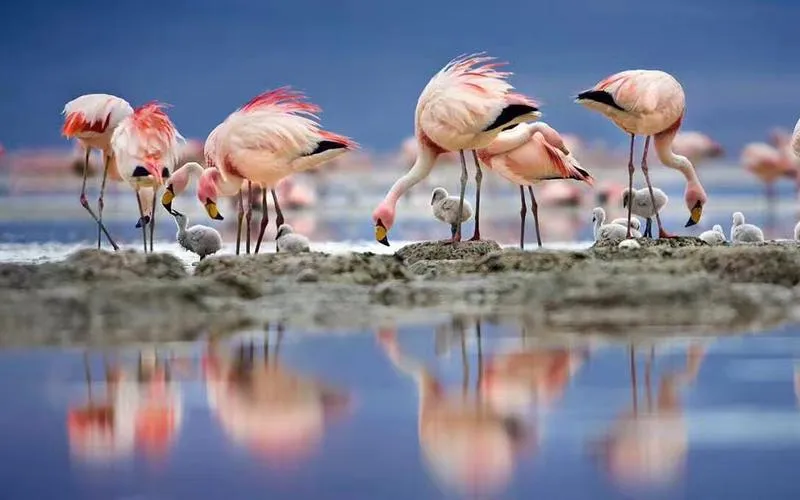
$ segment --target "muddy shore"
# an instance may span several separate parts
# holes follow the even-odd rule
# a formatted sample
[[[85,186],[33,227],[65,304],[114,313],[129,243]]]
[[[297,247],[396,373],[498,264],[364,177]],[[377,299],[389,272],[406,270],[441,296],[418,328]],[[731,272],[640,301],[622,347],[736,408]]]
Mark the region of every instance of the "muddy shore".
[[[370,253],[236,256],[211,257],[190,270],[170,254],[143,255],[132,251],[113,253],[84,249],[55,264],[0,264],[0,345],[83,344],[113,344],[125,342],[189,340],[211,333],[222,333],[282,321],[289,328],[325,331],[375,328],[379,325],[427,323],[453,315],[523,323],[528,334],[589,333],[630,337],[667,334],[715,334],[759,329],[800,318],[800,249],[794,242],[712,247],[692,237],[667,240],[640,240],[641,249],[620,249],[614,245],[593,247],[584,251],[523,251],[501,248],[494,242],[462,243],[456,246],[438,243],[419,243],[400,248],[395,255],[375,255]]]

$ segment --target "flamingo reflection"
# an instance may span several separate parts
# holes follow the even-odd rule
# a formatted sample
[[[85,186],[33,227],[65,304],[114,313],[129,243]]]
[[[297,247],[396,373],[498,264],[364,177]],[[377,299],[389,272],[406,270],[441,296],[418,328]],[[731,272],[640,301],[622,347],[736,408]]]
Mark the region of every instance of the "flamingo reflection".
[[[484,365],[481,343],[480,322],[476,326],[477,347],[476,391],[471,396],[469,356],[466,351],[466,329],[461,330],[462,383],[460,388],[445,389],[428,368],[402,352],[393,329],[383,329],[378,333],[379,342],[387,357],[399,371],[415,381],[419,397],[418,426],[419,441],[424,461],[432,476],[444,486],[465,493],[493,494],[505,489],[512,478],[517,461],[525,450],[531,452],[537,441],[536,428],[526,419],[531,405],[544,404],[562,391],[578,363],[573,355],[566,350],[527,349],[489,358]],[[439,351],[447,349],[440,329],[437,341]],[[456,318],[453,328],[461,328],[465,324]]]
[[[174,443],[182,422],[182,407],[179,384],[172,381],[169,362],[158,358],[154,352],[140,353],[136,370],[128,372],[121,365],[104,362],[104,389],[99,395],[95,392],[88,355],[83,356],[88,402],[68,410],[67,429],[70,452],[72,456],[86,461],[101,462],[130,457],[138,450],[147,458],[160,458],[166,455]]]
[[[214,413],[226,435],[236,444],[277,466],[297,465],[316,451],[321,444],[326,425],[336,417],[342,415],[350,403],[349,395],[314,378],[298,374],[278,361],[284,329],[279,324],[275,344],[270,346],[269,335],[258,349],[253,342],[239,344],[234,355],[215,339],[209,341],[204,362],[207,396],[210,409]]]
[[[652,399],[651,379],[653,360],[653,351],[645,365],[646,407],[642,412],[639,407],[634,348],[630,348],[632,398],[632,408],[620,416],[604,438],[597,445],[595,451],[606,471],[617,484],[627,486],[654,486],[667,484],[678,479],[681,474],[688,448],[687,428],[680,399],[682,389],[694,383],[705,355],[705,347],[693,343],[687,350],[686,366],[682,369],[668,372],[661,377],[656,399]]]

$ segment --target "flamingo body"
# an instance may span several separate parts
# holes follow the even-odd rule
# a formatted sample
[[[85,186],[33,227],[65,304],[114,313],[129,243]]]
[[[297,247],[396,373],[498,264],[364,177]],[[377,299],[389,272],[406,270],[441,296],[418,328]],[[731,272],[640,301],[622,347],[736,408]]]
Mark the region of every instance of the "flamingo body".
[[[101,150],[106,153],[110,152],[110,143],[112,134],[121,121],[133,114],[134,110],[128,102],[121,98],[107,94],[87,94],[76,98],[66,104],[63,111],[65,117],[61,134],[68,138],[75,138],[85,148],[92,148]]]

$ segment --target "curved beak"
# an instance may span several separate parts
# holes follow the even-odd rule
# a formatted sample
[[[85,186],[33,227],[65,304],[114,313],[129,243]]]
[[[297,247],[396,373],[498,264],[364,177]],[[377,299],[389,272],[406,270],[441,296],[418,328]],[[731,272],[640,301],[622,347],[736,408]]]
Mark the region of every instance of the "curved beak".
[[[223,216],[220,214],[216,203],[210,199],[206,199],[205,208],[207,213],[209,217],[215,220],[224,220]]]
[[[697,203],[690,212],[690,217],[684,227],[689,227],[695,225],[700,221],[702,214],[702,205],[699,203]]]
[[[376,241],[386,246],[390,246],[387,236],[388,235],[388,231],[385,226],[380,219],[376,222],[375,229],[375,235]]]
[[[173,213],[172,206],[172,202],[175,197],[173,186],[171,183],[167,186],[162,198],[161,203],[168,212]]]

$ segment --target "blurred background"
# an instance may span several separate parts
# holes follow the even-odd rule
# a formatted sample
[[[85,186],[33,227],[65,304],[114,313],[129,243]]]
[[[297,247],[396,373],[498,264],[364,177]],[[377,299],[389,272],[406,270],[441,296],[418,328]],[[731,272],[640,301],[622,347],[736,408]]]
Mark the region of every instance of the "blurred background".
[[[188,141],[184,159],[201,159],[203,142],[209,131],[244,102],[265,89],[292,84],[321,106],[323,127],[355,138],[363,147],[310,175],[291,179],[281,190],[289,221],[314,241],[372,240],[371,212],[393,182],[414,161],[413,112],[419,93],[430,77],[454,56],[481,50],[508,62],[514,86],[541,101],[545,120],[566,136],[575,156],[599,179],[595,192],[571,182],[546,182],[535,188],[542,204],[542,230],[545,243],[590,240],[591,208],[605,201],[612,216],[623,210],[616,196],[625,181],[627,137],[603,117],[574,104],[571,97],[611,73],[630,68],[663,69],[675,75],[685,87],[688,108],[683,131],[704,133],[680,138],[679,151],[693,158],[711,199],[695,234],[718,222],[728,229],[731,212],[742,209],[752,222],[772,225],[767,236],[789,237],[794,220],[795,164],[784,143],[800,112],[795,102],[800,70],[792,65],[797,45],[793,38],[800,5],[791,1],[735,0],[676,0],[658,4],[613,0],[600,3],[572,0],[546,5],[514,0],[494,5],[477,1],[439,2],[296,1],[288,3],[243,1],[140,1],[135,5],[79,0],[67,3],[51,1],[7,2],[0,6],[0,63],[7,76],[0,81],[0,193],[4,197],[0,219],[0,243],[92,241],[95,229],[79,203],[81,151],[60,136],[63,104],[79,95],[96,92],[116,94],[136,106],[153,99],[172,104],[169,114]],[[432,221],[429,205],[431,189],[440,184],[454,193],[458,186],[458,167],[445,165],[412,191],[399,208],[394,240],[446,237],[449,229]],[[485,179],[483,236],[507,243],[516,242],[519,216],[517,188],[491,173]],[[114,235],[135,242],[136,200],[127,187],[111,182],[105,214]],[[681,230],[687,214],[682,201],[683,179],[678,172],[656,167],[654,183],[672,196],[665,217],[668,227]],[[208,223],[194,197],[186,194],[180,208]],[[172,221],[157,226],[161,238],[173,237]],[[767,193],[774,190],[773,218],[767,219]],[[750,142],[764,142],[753,156],[742,155]],[[231,238],[233,216],[218,226]],[[91,181],[90,200],[96,200],[99,176]],[[101,158],[93,157],[95,175],[100,170]]]

